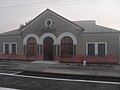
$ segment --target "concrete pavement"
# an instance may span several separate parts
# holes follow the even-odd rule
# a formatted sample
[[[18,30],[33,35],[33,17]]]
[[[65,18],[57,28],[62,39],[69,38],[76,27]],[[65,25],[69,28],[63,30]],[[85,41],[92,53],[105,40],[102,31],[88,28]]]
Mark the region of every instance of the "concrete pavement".
[[[4,69],[8,70],[25,71],[43,72],[50,73],[55,73],[68,74],[83,75],[91,75],[96,76],[94,75],[101,76],[116,77],[120,77],[120,66],[118,65],[108,66],[110,65],[104,65],[100,66],[96,65],[85,66],[85,67],[80,64],[72,63],[63,63],[55,62],[45,61],[47,62],[43,61],[45,62],[40,61],[36,62],[15,61],[11,61],[7,62],[0,62],[0,70],[4,70]]]

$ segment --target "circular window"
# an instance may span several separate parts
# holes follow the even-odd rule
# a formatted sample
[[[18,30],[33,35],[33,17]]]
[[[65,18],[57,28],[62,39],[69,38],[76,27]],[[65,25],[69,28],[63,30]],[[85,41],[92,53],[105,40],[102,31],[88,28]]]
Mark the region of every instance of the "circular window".
[[[47,26],[48,27],[52,25],[52,20],[51,19],[47,19],[45,22],[45,26]]]

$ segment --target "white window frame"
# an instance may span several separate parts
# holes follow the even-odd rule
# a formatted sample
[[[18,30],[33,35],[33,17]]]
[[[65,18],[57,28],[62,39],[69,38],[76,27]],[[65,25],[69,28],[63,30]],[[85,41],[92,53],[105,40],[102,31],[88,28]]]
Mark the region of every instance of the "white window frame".
[[[10,43],[3,43],[3,52],[5,55],[5,44],[8,44],[9,46],[9,55],[10,53]]]
[[[95,44],[95,56],[98,56],[98,44],[105,44],[105,55],[107,55],[107,42],[87,42],[86,45],[86,55],[88,55],[88,44]]]
[[[16,44],[16,54],[17,52],[17,42],[13,42],[11,43],[10,44],[10,54],[12,54],[12,44]]]
[[[9,46],[9,54],[12,54],[12,44],[16,44],[16,54],[17,52],[17,42],[13,42],[9,43],[3,43],[3,52],[5,55],[5,44],[8,44]]]

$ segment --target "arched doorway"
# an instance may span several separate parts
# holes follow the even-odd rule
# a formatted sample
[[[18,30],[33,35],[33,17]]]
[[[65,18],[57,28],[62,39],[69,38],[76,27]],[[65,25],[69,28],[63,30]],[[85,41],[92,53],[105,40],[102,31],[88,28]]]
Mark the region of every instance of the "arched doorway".
[[[53,54],[53,42],[54,42],[52,38],[48,37],[47,36],[44,40],[44,60],[53,60],[54,59]]]
[[[29,56],[36,56],[37,50],[37,42],[35,38],[34,37],[30,37],[27,41],[27,42],[26,55]]]

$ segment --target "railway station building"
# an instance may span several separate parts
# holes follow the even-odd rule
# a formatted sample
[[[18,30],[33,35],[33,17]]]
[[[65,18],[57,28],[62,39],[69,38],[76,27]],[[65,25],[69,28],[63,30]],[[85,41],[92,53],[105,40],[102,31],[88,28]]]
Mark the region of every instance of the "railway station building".
[[[46,61],[50,60],[51,61],[68,62],[81,63],[84,59],[87,63],[110,64],[119,64],[120,62],[120,31],[102,26],[96,24],[95,20],[75,21],[71,21],[54,12],[49,9],[46,9],[46,10],[32,20],[27,24],[21,28],[7,32],[0,34],[0,60],[36,60]]]

